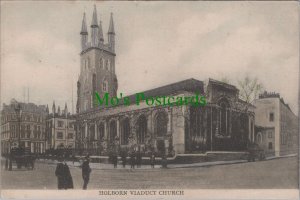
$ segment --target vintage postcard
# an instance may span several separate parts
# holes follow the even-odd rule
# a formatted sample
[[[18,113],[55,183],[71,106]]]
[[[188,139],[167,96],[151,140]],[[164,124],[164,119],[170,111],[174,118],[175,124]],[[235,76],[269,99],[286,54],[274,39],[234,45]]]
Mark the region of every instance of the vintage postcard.
[[[299,76],[299,9],[297,1],[70,1],[4,1],[1,6],[1,199],[220,199],[299,199],[299,167],[298,163],[299,141],[298,94]]]

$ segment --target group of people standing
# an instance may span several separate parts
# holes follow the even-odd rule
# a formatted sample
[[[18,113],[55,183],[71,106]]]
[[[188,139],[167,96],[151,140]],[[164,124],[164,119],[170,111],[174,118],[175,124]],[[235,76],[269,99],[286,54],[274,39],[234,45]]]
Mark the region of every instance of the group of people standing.
[[[72,189],[74,188],[72,176],[71,175],[70,170],[65,160],[66,159],[60,158],[58,161],[58,163],[55,172],[56,177],[57,175],[58,183],[58,189]],[[83,189],[86,191],[89,180],[91,171],[92,171],[89,165],[90,160],[89,157],[90,156],[86,156],[84,161],[81,167],[82,169],[83,186]]]
[[[137,168],[141,168],[142,162],[142,153],[139,151],[132,151],[129,155],[129,163],[131,167],[131,169]],[[121,152],[121,155],[120,153],[123,168],[125,168],[127,164],[127,156],[128,156],[127,152]],[[111,155],[110,159],[115,168],[117,168],[118,160],[118,158],[117,153],[115,153]],[[150,164],[152,168],[154,168],[155,162],[155,154],[153,151],[150,156]]]

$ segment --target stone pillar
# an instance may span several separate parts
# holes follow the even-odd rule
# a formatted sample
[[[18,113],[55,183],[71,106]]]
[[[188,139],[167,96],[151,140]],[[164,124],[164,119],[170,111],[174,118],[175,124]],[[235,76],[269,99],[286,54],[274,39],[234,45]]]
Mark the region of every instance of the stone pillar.
[[[31,142],[31,153],[34,153],[34,144],[35,143]]]
[[[152,120],[152,112],[148,115],[147,116],[147,132],[148,130],[151,134],[152,137],[153,135]]]
[[[168,113],[168,118],[167,131],[169,134],[171,131],[171,126],[172,118],[171,109]]]
[[[84,133],[85,137],[86,139],[88,135],[88,125],[86,121],[85,124],[85,135]]]
[[[186,111],[186,106],[181,106],[183,107],[174,107],[173,110],[173,115],[170,117],[174,118],[172,119],[173,123],[173,144],[174,150],[176,154],[183,154],[185,150],[185,126],[184,128],[185,122],[184,114]]]
[[[94,125],[95,131],[94,129],[95,135],[95,140],[98,140],[98,128],[97,123],[96,121]]]
[[[108,123],[105,119],[104,124],[104,137],[107,141],[108,137],[108,127],[107,123]]]
[[[119,125],[120,127],[119,118],[118,119],[117,117],[116,122],[117,135],[120,139],[120,130],[118,129],[120,129]]]

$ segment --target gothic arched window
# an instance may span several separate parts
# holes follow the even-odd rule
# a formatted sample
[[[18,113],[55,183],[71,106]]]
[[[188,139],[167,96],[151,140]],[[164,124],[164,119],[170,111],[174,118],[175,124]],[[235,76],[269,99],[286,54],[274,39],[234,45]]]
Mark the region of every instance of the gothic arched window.
[[[102,88],[103,92],[107,92],[108,90],[108,84],[107,80],[104,80],[103,83]]]
[[[107,60],[107,67],[108,71],[111,71],[111,67],[110,62],[111,61]]]
[[[100,64],[99,62],[100,69],[103,69],[104,63],[104,62],[103,58],[100,58]]]
[[[109,131],[109,143],[112,144],[114,142],[115,138],[117,135],[117,125],[115,120],[114,120],[110,122]]]
[[[123,121],[122,119],[121,126],[121,143],[122,145],[126,145],[128,144],[128,140],[130,133],[130,124],[129,119],[127,116]]]
[[[155,125],[156,123],[155,129],[156,135],[159,137],[165,136],[167,134],[167,130],[168,118],[167,113],[163,112],[159,112],[156,117],[156,119],[155,123],[156,121]]]
[[[102,141],[101,140],[103,139],[105,132],[103,131],[105,131],[104,127],[104,123],[103,122],[99,124],[98,129],[98,138],[97,136],[98,140]]]
[[[228,136],[230,135],[229,131],[230,121],[230,106],[227,100],[226,99],[222,99],[219,103],[220,109],[220,115],[219,120],[220,118],[219,128],[220,134],[224,136]]]
[[[145,141],[145,137],[147,133],[147,120],[145,116],[143,115],[142,115],[138,118],[137,123],[137,143],[140,144],[144,143]]]

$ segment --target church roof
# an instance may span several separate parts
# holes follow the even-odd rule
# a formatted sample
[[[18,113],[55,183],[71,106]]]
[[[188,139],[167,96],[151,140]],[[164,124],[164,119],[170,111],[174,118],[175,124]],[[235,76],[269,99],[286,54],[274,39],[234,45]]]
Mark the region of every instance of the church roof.
[[[145,98],[150,97],[155,97],[170,96],[177,93],[177,92],[181,92],[183,91],[201,94],[203,95],[204,93],[204,86],[203,82],[192,78],[190,79],[185,80],[178,82],[177,82],[163,86],[148,90],[139,92],[137,92],[134,94],[127,96],[130,100],[129,99],[130,104],[134,104],[136,101],[136,94],[139,93],[143,93]],[[99,109],[106,107],[114,107],[112,106],[107,106],[103,105],[98,107],[101,108]],[[120,105],[124,104],[123,103],[123,99],[125,98],[124,96],[122,100],[119,104]]]
[[[228,89],[234,90],[238,90],[235,86],[230,84],[219,81],[211,78],[209,78],[209,84],[218,85],[224,87]]]
[[[163,86],[148,90],[139,93],[144,93],[145,97],[156,96],[164,96],[173,94],[179,91],[184,91],[196,93],[203,94],[204,92],[203,82],[192,78],[190,79],[185,80],[178,82],[177,82]],[[135,93],[134,95],[128,96],[131,97],[135,97]]]

